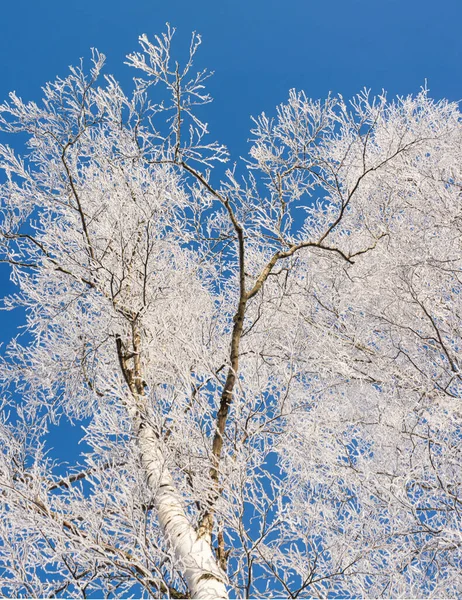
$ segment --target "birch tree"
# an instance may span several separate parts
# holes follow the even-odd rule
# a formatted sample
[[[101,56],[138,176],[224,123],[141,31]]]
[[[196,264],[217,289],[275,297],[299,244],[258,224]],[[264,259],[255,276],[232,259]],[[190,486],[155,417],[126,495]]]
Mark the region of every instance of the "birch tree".
[[[212,598],[455,597],[461,593],[461,340],[462,127],[457,104],[429,99],[427,91],[390,101],[364,91],[347,103],[340,95],[317,102],[294,90],[271,118],[263,114],[253,120],[250,154],[227,169],[228,150],[211,138],[201,116],[210,100],[204,86],[209,73],[192,68],[201,37],[193,35],[188,60],[181,66],[171,56],[172,29],[158,38],[140,37],[140,50],[127,57],[127,64],[137,70],[132,93],[126,95],[114,77],[103,74],[104,56],[94,51],[89,71],[82,64],[46,86],[42,103],[26,102],[13,93],[0,107],[1,131],[0,243],[1,261],[9,263],[16,292],[3,298],[3,310],[23,309],[26,324],[1,351],[2,411],[0,430],[0,595],[7,597],[83,597]],[[49,428],[69,421],[82,429],[83,450],[72,465],[50,458],[48,436]],[[6,144],[6,133],[20,133],[26,145],[22,156]]]

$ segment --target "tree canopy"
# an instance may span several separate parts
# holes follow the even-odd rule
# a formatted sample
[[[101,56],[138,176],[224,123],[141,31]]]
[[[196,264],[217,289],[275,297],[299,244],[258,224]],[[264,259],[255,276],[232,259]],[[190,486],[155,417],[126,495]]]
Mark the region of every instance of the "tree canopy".
[[[137,69],[133,92],[126,95],[114,77],[102,74],[104,56],[95,51],[88,74],[82,64],[44,88],[43,103],[25,102],[14,94],[0,106],[0,130],[25,136],[24,156],[0,144],[0,255],[10,266],[17,293],[3,299],[3,309],[25,308],[26,328],[3,349],[0,365],[2,416],[0,428],[0,590],[4,597],[311,597],[455,597],[461,590],[461,343],[462,125],[458,104],[430,99],[427,92],[392,100],[363,91],[349,102],[336,95],[319,102],[294,89],[272,118],[264,114],[254,118],[249,155],[226,170],[227,147],[210,140],[203,108],[210,100],[204,86],[209,73],[192,70],[201,37],[193,34],[188,61],[182,67],[171,58],[172,29],[152,41],[142,35],[140,51],[127,56],[128,65]],[[64,420],[82,424],[86,449],[73,465],[58,463],[47,454],[49,425]]]

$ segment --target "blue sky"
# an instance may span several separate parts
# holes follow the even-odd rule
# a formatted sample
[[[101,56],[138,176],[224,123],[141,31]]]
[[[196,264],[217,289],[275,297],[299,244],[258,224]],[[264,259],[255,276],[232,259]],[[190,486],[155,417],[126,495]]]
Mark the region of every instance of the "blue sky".
[[[65,76],[68,64],[75,64],[80,57],[88,57],[90,47],[96,47],[108,56],[108,68],[121,80],[130,78],[134,73],[121,64],[125,55],[136,47],[138,35],[160,33],[167,21],[178,28],[178,44],[188,43],[190,31],[195,30],[204,36],[200,64],[216,71],[210,87],[216,102],[210,109],[209,121],[217,136],[237,153],[244,153],[249,126],[249,115],[271,110],[287,97],[288,88],[304,89],[309,96],[324,97],[330,91],[350,96],[365,86],[379,92],[383,88],[394,94],[417,92],[427,78],[432,95],[457,100],[462,97],[461,38],[462,0],[295,0],[283,2],[279,0],[177,0],[170,2],[155,0],[82,0],[67,2],[60,0],[3,0],[0,14],[0,100],[13,88],[24,98],[38,97],[41,85],[59,74]]]
[[[462,0],[303,0],[282,1],[278,0],[177,0],[170,2],[155,0],[82,0],[67,2],[63,0],[3,0],[0,10],[0,102],[12,89],[25,99],[40,99],[40,86],[57,75],[66,76],[68,65],[77,63],[80,57],[89,58],[91,47],[96,47],[108,56],[107,72],[113,72],[121,82],[129,82],[135,72],[122,64],[125,55],[137,47],[137,38],[142,32],[151,35],[163,31],[167,21],[177,28],[177,41],[180,48],[186,48],[192,29],[202,34],[203,42],[197,66],[216,71],[209,88],[216,101],[208,109],[206,119],[215,138],[228,145],[235,159],[246,153],[251,116],[263,111],[271,114],[277,104],[286,100],[289,88],[303,89],[311,97],[324,97],[331,91],[349,97],[366,86],[377,93],[386,88],[390,95],[416,93],[427,80],[431,95],[456,100],[462,99],[462,37],[460,32]],[[0,342],[6,341],[13,334],[21,315],[0,312]],[[7,267],[0,265],[0,295],[12,290]],[[15,139],[0,134],[0,141],[15,146]]]

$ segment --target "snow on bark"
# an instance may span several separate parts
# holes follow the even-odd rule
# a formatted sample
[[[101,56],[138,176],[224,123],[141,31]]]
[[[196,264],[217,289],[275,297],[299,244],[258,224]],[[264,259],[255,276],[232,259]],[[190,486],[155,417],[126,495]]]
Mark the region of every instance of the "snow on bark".
[[[160,525],[177,559],[188,586],[192,598],[203,599],[228,599],[225,583],[225,575],[218,565],[208,539],[199,537],[186,515],[181,498],[165,463],[165,458],[159,444],[158,438],[150,425],[143,423],[139,426],[138,441],[141,453],[142,464],[146,472],[148,485],[154,495],[154,503],[157,510]]]

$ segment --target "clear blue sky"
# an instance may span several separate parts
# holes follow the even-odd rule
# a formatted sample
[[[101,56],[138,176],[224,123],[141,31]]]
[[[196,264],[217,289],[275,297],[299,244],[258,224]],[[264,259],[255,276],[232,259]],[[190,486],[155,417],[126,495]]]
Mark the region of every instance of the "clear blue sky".
[[[386,89],[393,95],[418,92],[426,79],[432,96],[458,100],[462,98],[462,0],[284,0],[177,0],[170,2],[155,0],[3,0],[0,7],[0,100],[5,99],[9,91],[14,90],[25,99],[40,99],[40,86],[59,75],[66,75],[68,65],[77,63],[80,57],[88,58],[90,47],[96,47],[108,56],[108,70],[124,83],[135,73],[122,64],[125,55],[137,47],[137,37],[142,33],[150,35],[161,32],[167,21],[177,28],[177,39],[180,46],[187,44],[192,29],[202,34],[203,42],[198,65],[216,71],[209,88],[216,101],[209,108],[207,120],[215,137],[229,146],[235,157],[245,154],[251,115],[264,111],[271,113],[275,105],[285,100],[289,88],[304,89],[311,97],[325,97],[329,91],[340,92],[347,98],[366,86],[376,92]],[[15,315],[0,312],[0,343],[9,338],[18,322]],[[7,267],[0,265],[0,296],[11,289]],[[0,136],[0,141],[14,145],[14,138]]]
[[[88,57],[90,47],[96,47],[108,56],[108,69],[123,81],[134,73],[121,64],[125,55],[137,46],[137,38],[142,32],[151,35],[161,31],[167,21],[177,28],[179,42],[188,42],[190,31],[195,30],[202,34],[203,40],[200,62],[216,72],[211,85],[216,104],[211,108],[209,121],[217,136],[239,154],[245,150],[250,114],[271,110],[286,97],[289,87],[303,89],[312,97],[324,97],[330,91],[350,96],[365,86],[379,92],[383,88],[394,94],[416,93],[427,78],[432,95],[458,100],[462,97],[462,43],[461,39],[462,0],[285,0],[176,0],[171,2],[155,0],[14,0],[4,0],[0,9],[0,100],[13,88],[24,98],[37,97],[42,84],[58,75],[65,75],[68,64],[75,64],[80,57]]]

